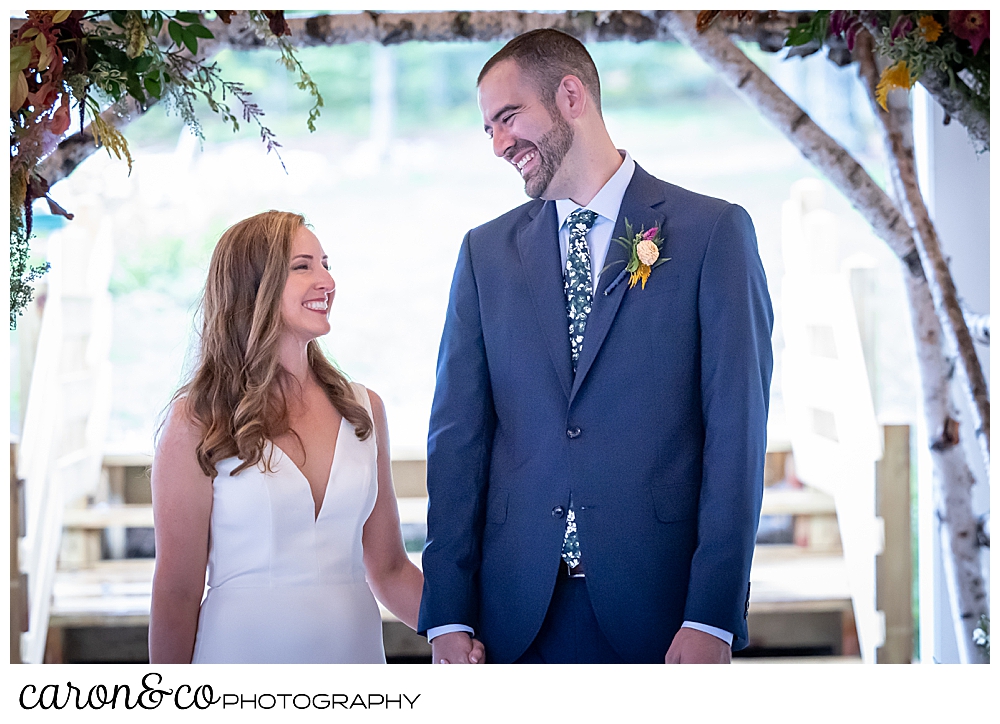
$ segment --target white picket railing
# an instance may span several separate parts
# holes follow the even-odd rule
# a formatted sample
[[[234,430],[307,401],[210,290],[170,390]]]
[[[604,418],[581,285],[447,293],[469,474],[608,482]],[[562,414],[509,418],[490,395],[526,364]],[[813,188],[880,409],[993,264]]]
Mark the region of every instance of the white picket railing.
[[[111,303],[108,286],[113,258],[113,244],[107,223],[88,223],[87,214],[48,238],[48,258],[52,268],[44,278],[45,297],[17,462],[17,475],[25,481],[26,528],[19,559],[28,579],[29,628],[21,639],[21,659],[26,663],[41,663],[44,659],[54,579],[62,540],[63,515],[66,504],[74,504],[97,487],[111,401],[111,367],[109,359],[111,336]]]

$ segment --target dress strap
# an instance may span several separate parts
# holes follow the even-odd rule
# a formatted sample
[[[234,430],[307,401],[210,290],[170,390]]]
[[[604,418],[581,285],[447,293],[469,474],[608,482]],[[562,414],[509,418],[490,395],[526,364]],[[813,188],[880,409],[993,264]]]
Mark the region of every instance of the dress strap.
[[[358,402],[363,405],[370,417],[372,414],[371,401],[366,387],[358,382],[349,382],[350,385]]]

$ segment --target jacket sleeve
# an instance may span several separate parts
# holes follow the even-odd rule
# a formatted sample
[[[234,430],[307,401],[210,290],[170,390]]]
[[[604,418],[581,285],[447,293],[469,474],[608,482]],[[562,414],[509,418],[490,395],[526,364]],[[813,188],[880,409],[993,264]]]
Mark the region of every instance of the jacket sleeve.
[[[431,412],[427,454],[428,532],[422,560],[425,580],[417,630],[423,634],[430,628],[451,624],[463,624],[476,630],[478,623],[478,577],[490,456],[496,424],[480,312],[479,298],[470,249],[470,232],[463,240],[453,280],[437,364],[436,385]]]
[[[729,204],[718,218],[709,239],[701,271],[698,303],[701,344],[701,393],[704,428],[703,469],[698,518],[698,543],[692,562],[684,619],[722,628],[734,634],[733,650],[747,646],[746,616],[749,598],[749,576],[762,498],[767,416],[772,365],[771,337],[773,314],[753,225],[744,208]]]

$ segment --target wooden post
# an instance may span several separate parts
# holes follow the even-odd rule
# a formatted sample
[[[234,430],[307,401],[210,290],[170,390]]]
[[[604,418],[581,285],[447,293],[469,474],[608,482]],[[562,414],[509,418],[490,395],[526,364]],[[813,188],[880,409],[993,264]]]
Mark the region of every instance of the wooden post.
[[[876,588],[877,608],[884,614],[885,628],[885,642],[877,651],[877,663],[911,663],[913,655],[912,578],[913,564],[911,542],[910,505],[910,427],[905,425],[886,425],[884,429],[884,455],[877,464],[876,483],[876,510],[884,525],[884,551],[876,558]]]

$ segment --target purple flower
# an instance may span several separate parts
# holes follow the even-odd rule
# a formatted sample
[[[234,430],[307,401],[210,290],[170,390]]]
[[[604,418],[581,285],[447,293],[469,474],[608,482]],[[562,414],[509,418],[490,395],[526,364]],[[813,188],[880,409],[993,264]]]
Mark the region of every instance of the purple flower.
[[[891,31],[890,39],[894,41],[904,36],[914,29],[914,24],[912,18],[908,15],[901,15],[896,21]]]
[[[855,16],[851,11],[845,10],[833,10],[829,17],[829,32],[833,35],[839,36],[845,32],[855,20]]]
[[[984,10],[949,11],[949,27],[956,36],[970,42],[974,54],[977,54],[983,42],[989,38],[989,10]]]
[[[649,241],[653,240],[656,236],[659,230],[658,227],[653,227],[642,234],[642,238]]]

